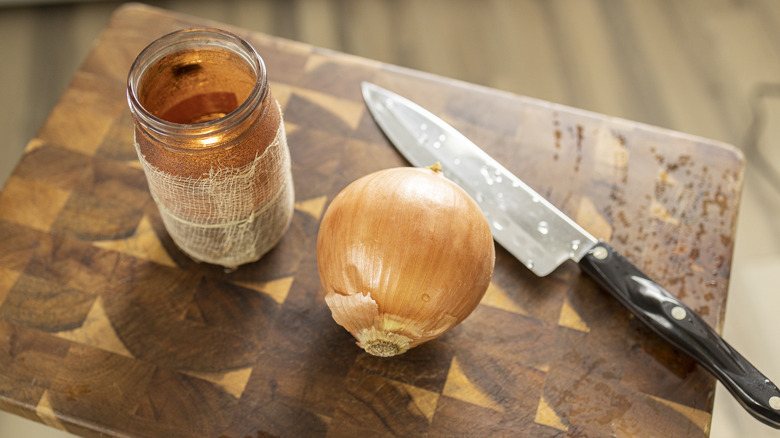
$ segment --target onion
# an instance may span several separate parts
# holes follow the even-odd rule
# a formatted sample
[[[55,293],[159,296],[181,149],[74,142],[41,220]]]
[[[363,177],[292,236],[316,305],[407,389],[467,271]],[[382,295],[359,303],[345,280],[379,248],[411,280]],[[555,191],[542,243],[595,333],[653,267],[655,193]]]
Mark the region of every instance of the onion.
[[[318,270],[334,320],[356,337],[359,346],[375,356],[393,356],[441,335],[465,319],[480,302],[491,280],[495,259],[495,249],[487,220],[474,200],[463,189],[444,177],[438,164],[430,168],[396,168],[377,171],[353,182],[334,198],[323,217],[318,234],[317,249]]]

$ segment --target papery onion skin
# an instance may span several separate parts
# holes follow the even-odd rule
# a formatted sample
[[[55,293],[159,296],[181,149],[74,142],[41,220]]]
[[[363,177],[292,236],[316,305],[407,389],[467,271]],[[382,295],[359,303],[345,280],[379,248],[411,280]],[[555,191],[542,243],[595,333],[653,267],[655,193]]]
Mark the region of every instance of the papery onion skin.
[[[383,169],[356,180],[334,198],[323,217],[318,234],[317,250],[318,270],[334,320],[355,336],[360,346],[370,353],[379,356],[393,356],[439,336],[465,319],[479,303],[490,283],[495,261],[495,249],[488,223],[475,201],[462,189],[442,175],[438,168],[406,168]]]

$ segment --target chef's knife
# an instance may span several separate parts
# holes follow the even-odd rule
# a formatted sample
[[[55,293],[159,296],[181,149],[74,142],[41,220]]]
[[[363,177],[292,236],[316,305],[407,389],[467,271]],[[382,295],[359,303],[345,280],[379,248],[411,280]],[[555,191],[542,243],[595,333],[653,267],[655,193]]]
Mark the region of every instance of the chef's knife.
[[[573,260],[642,322],[714,375],[755,418],[775,428],[780,428],[780,390],[682,302],[648,277],[605,242],[595,238],[497,162],[449,124],[411,101],[378,86],[363,82],[362,87],[363,96],[373,117],[392,143],[412,165],[420,167],[440,163],[446,176],[464,189],[479,204],[489,223],[495,240],[538,276],[546,276],[568,259]]]

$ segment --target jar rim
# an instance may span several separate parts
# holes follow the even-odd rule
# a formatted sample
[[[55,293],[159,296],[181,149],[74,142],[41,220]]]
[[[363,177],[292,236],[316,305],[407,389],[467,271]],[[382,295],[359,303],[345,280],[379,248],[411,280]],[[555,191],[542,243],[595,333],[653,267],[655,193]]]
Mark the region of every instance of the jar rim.
[[[127,80],[127,97],[131,112],[156,133],[164,135],[174,134],[195,139],[214,136],[242,122],[258,104],[263,102],[267,93],[267,75],[263,59],[249,42],[231,32],[215,28],[188,28],[171,32],[158,38],[144,48],[136,58],[130,69]],[[146,68],[150,66],[163,57],[181,51],[187,44],[195,44],[230,50],[242,57],[256,74],[256,80],[252,90],[244,101],[235,109],[226,115],[216,119],[191,124],[171,122],[157,116],[143,106],[138,97],[138,88]],[[188,148],[182,148],[166,145],[174,149],[191,150]]]

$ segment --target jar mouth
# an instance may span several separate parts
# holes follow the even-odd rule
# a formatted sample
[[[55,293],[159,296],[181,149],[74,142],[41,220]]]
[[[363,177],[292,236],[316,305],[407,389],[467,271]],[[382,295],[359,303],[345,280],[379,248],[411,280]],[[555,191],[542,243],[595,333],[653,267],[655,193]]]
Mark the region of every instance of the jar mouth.
[[[127,97],[131,112],[151,130],[160,135],[175,135],[201,141],[204,146],[198,149],[210,148],[209,139],[240,123],[260,104],[264,101],[267,93],[267,77],[264,62],[252,45],[240,37],[230,32],[213,28],[191,28],[172,32],[157,39],[148,45],[137,57],[131,67],[127,81]],[[235,109],[220,117],[198,122],[180,123],[167,120],[149,110],[142,102],[141,97],[143,80],[147,70],[165,57],[193,49],[224,50],[239,56],[255,77],[254,85],[248,95]],[[173,149],[193,149],[166,145]]]

